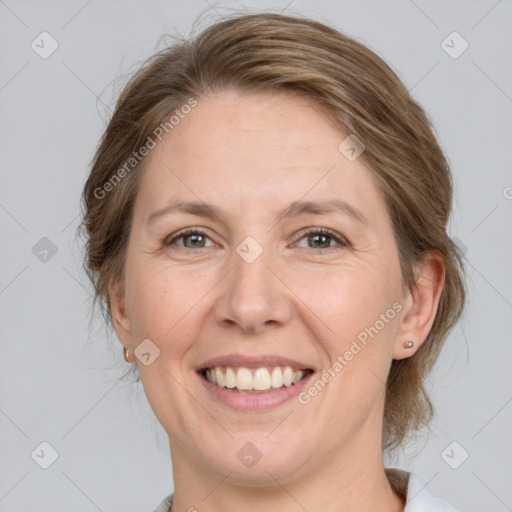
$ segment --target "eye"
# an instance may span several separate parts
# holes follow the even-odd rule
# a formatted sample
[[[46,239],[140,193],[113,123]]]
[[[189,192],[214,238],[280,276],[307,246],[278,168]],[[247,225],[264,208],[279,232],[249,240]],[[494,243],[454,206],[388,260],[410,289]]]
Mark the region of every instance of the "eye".
[[[307,240],[308,248],[330,249],[334,248],[334,250],[340,249],[331,245],[332,240],[333,241],[337,242],[340,246],[345,247],[349,245],[346,240],[335,232],[325,228],[316,229],[310,230],[302,234],[301,240],[306,239]],[[314,244],[310,247],[309,244]]]
[[[209,246],[205,245],[206,241],[210,240],[205,231],[199,228],[187,228],[168,238],[164,242],[164,246],[176,245],[185,249],[189,249],[210,247],[216,244]],[[349,245],[346,240],[335,232],[325,228],[317,228],[302,233],[301,239],[307,239],[307,244],[314,244],[306,248],[313,249],[340,249],[330,244],[332,241],[337,242],[339,246],[346,247]],[[183,240],[183,244],[175,244],[179,240]]]
[[[205,241],[209,239],[205,232],[198,228],[188,228],[178,233],[171,238],[166,239],[164,242],[165,245],[173,245],[178,240],[183,239],[185,245],[177,245],[186,249],[200,248],[209,247],[204,245]],[[191,245],[186,245],[188,241]]]

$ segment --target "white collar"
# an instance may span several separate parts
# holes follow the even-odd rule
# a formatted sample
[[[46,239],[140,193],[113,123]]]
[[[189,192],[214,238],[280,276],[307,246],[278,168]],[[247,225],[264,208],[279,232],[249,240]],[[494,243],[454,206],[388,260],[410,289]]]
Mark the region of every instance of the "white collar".
[[[406,499],[406,505],[403,512],[459,512],[449,504],[442,500],[434,497],[429,491],[426,486],[417,475],[395,468],[386,468],[385,471],[392,487],[398,494]]]

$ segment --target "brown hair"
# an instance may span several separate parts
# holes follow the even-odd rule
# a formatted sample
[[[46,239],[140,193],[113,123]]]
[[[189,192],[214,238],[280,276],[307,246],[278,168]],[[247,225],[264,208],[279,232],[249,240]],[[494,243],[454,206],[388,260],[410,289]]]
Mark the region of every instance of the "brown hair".
[[[81,227],[86,233],[86,270],[95,288],[95,304],[100,301],[107,323],[111,323],[109,283],[123,283],[123,269],[134,203],[144,160],[135,157],[163,122],[170,129],[169,116],[193,98],[200,98],[204,90],[230,88],[250,92],[296,92],[319,108],[343,131],[356,135],[366,146],[360,157],[370,168],[385,200],[394,228],[404,285],[409,291],[415,287],[414,265],[430,250],[441,252],[445,262],[445,282],[434,322],[428,337],[414,356],[401,360],[393,360],[387,382],[383,429],[383,450],[391,450],[403,445],[409,434],[429,424],[433,415],[433,408],[425,387],[425,380],[432,368],[450,331],[462,313],[466,297],[462,254],[446,232],[452,201],[452,182],[448,163],[437,141],[429,118],[389,66],[377,55],[359,42],[321,23],[300,17],[264,13],[234,16],[210,26],[191,41],[183,41],[154,54],[132,78],[122,92],[93,160],[92,168],[83,191],[82,202],[84,217]]]

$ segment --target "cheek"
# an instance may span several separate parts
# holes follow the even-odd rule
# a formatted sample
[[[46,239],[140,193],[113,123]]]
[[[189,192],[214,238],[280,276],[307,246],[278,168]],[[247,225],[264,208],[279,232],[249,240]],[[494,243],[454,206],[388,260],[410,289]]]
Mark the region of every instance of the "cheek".
[[[318,403],[325,401],[321,406],[324,414],[332,419],[333,425],[343,425],[342,429],[348,429],[361,424],[377,402],[382,399],[387,375],[392,357],[392,351],[398,323],[400,304],[396,301],[398,284],[390,285],[389,278],[374,268],[366,267],[362,269],[335,273],[325,278],[316,279],[309,298],[304,295],[304,302],[311,305],[318,317],[310,327],[317,336],[319,350],[324,353],[324,362],[323,373],[330,373],[330,381],[319,395]],[[347,417],[353,418],[353,423],[345,425]],[[306,283],[301,281],[304,294]]]
[[[183,338],[176,336],[182,326],[186,324],[186,317],[201,297],[200,285],[191,280],[184,280],[182,274],[179,270],[168,268],[165,264],[140,261],[135,261],[127,268],[127,295],[129,302],[132,331],[135,337],[148,337],[161,347],[165,346],[160,341],[170,337]]]
[[[333,338],[341,340],[352,339],[379,320],[381,315],[387,312],[399,296],[397,286],[393,284],[390,272],[385,272],[378,268],[366,266],[360,268],[338,269],[334,272],[300,277],[300,280],[295,279],[294,291],[318,316],[318,322],[323,322]],[[386,318],[385,326],[393,324],[394,310]]]
[[[334,375],[332,383],[335,399],[342,406],[351,410],[356,416],[379,396],[388,373],[398,322],[400,305],[397,301],[399,281],[392,283],[394,270],[390,269],[390,273],[386,274],[380,268],[373,266],[365,266],[358,269],[354,268],[337,271],[325,276],[318,275],[316,279],[304,279],[299,282],[301,287],[299,292],[305,303],[310,306],[316,314],[313,318],[310,328],[318,340],[318,348],[324,355],[324,371],[330,368],[330,373]],[[306,293],[308,282],[310,293]]]

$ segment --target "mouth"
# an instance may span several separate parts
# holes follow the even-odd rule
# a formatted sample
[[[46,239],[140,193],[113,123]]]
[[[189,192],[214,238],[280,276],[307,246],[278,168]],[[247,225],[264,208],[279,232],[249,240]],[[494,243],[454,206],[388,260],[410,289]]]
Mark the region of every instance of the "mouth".
[[[234,410],[239,412],[258,413],[269,412],[287,404],[291,404],[306,387],[313,378],[316,371],[305,362],[274,354],[265,355],[261,354],[238,354],[234,353],[209,359],[196,368],[196,373],[209,402],[221,407],[223,411]]]
[[[223,388],[235,393],[246,394],[267,394],[272,393],[284,388],[288,388],[296,385],[302,382],[308,376],[313,373],[313,369],[299,369],[288,366],[261,367],[257,368],[223,366],[213,366],[215,367],[199,369],[198,374],[209,383],[219,388]]]

